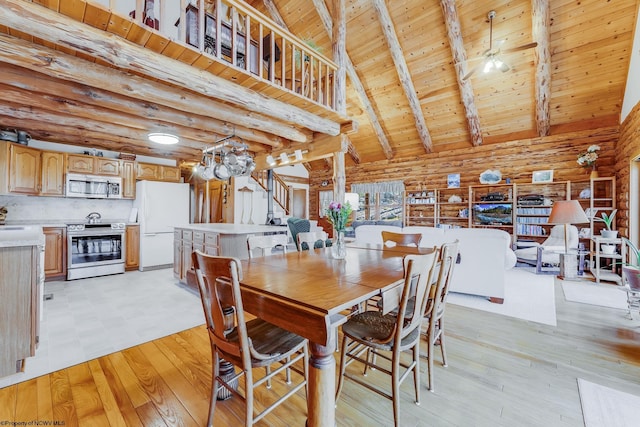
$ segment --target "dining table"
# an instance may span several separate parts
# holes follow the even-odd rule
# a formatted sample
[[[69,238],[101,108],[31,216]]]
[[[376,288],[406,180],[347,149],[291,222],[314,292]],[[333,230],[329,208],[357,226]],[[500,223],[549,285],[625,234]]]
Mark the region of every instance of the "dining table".
[[[349,244],[346,259],[332,259],[331,248],[322,248],[309,251],[284,253],[242,261],[242,274],[240,281],[244,309],[255,316],[308,339],[310,352],[308,376],[307,415],[307,426],[335,427],[335,385],[336,363],[334,356],[336,347],[338,327],[347,320],[352,310],[371,298],[400,287],[403,282],[403,256],[409,253],[430,253],[434,248],[385,247],[381,245],[367,245]]]

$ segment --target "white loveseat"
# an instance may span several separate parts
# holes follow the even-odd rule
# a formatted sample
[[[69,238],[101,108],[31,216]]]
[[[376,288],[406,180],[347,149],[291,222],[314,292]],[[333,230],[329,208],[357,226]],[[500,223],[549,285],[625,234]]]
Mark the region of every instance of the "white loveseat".
[[[516,257],[511,248],[511,236],[503,230],[471,228],[445,229],[417,226],[402,227],[378,225],[363,225],[355,229],[355,242],[362,243],[382,244],[381,231],[391,231],[399,233],[422,233],[421,247],[439,246],[446,242],[459,240],[460,263],[455,266],[450,291],[489,297],[492,302],[503,303],[505,292],[505,272],[516,265]]]

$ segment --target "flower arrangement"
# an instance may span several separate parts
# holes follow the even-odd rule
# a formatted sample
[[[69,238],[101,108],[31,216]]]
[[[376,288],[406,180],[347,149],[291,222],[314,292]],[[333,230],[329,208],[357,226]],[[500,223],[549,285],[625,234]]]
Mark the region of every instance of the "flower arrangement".
[[[595,144],[588,147],[587,151],[578,155],[577,162],[579,165],[586,168],[589,167],[595,168],[596,162],[598,158],[598,151],[600,150],[600,146]]]
[[[326,211],[326,215],[327,219],[338,233],[345,230],[347,223],[352,212],[352,206],[348,203],[341,204],[338,202],[332,201],[329,205]]]

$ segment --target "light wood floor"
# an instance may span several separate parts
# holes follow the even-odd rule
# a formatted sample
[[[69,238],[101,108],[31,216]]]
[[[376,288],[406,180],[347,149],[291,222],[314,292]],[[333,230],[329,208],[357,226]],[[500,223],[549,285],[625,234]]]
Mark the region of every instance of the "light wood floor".
[[[553,327],[451,305],[446,316],[449,367],[441,367],[439,355],[435,359],[435,393],[428,392],[424,386],[426,373],[422,377],[422,401],[420,407],[413,404],[411,380],[402,385],[401,409],[402,426],[583,426],[583,421],[576,379],[580,378],[640,396],[640,321],[627,319],[625,311],[565,302],[560,285],[556,283],[558,327]],[[198,327],[12,386],[0,389],[0,421],[64,421],[64,426],[203,426],[206,421],[210,383],[210,350],[205,328]],[[392,410],[390,402],[348,381],[337,407],[338,426],[392,425]],[[269,415],[258,425],[281,426],[304,425],[306,409],[304,394],[300,393]],[[241,425],[242,406],[234,399],[219,403],[216,426]],[[367,378],[385,385],[389,379],[374,371]],[[272,393],[263,389],[257,396],[258,402]]]

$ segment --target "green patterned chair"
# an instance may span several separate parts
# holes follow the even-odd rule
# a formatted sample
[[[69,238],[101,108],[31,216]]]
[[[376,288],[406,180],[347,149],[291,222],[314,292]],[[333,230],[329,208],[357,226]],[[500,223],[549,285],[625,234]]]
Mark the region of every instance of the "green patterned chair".
[[[310,220],[302,218],[291,217],[286,220],[291,234],[292,238],[296,245],[296,250],[301,250],[298,246],[297,241],[297,237],[298,233],[310,231]],[[302,250],[308,250],[309,249],[306,243],[302,242]],[[321,248],[322,246],[320,242],[316,242],[313,248]],[[327,239],[325,243],[327,247],[331,246],[331,240]]]

